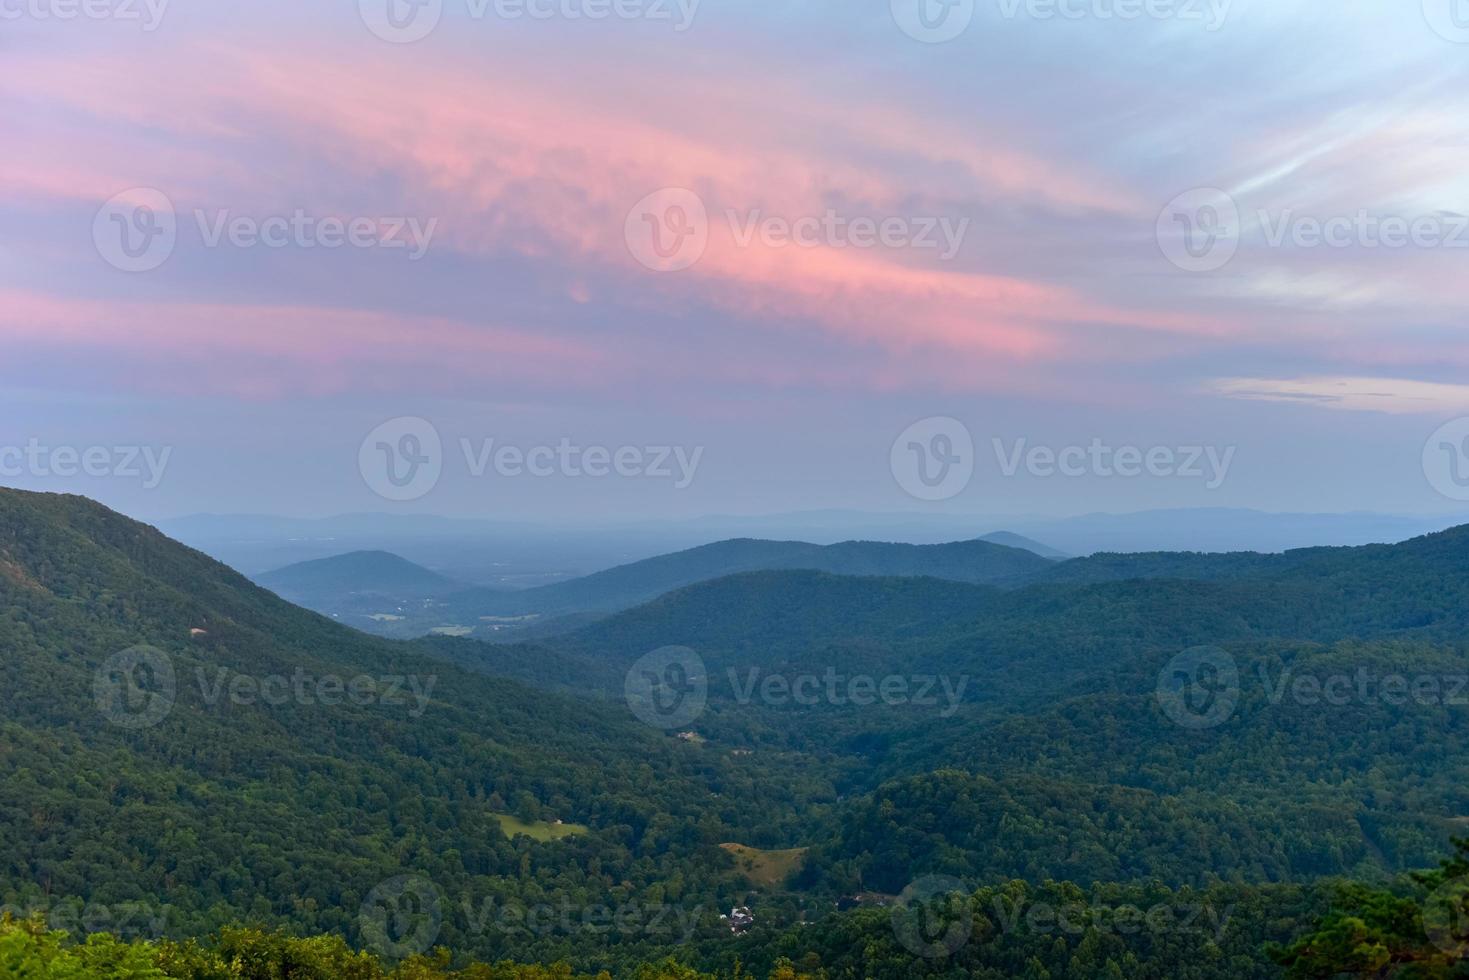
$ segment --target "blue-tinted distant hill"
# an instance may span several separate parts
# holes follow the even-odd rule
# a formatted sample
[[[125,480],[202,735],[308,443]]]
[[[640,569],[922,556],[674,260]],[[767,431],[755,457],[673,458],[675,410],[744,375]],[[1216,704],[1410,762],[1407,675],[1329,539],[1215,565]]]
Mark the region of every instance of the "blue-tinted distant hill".
[[[334,600],[351,593],[363,593],[376,595],[425,597],[463,590],[465,585],[386,551],[361,551],[292,565],[256,577],[259,584],[294,602],[305,604],[312,600]]]
[[[982,536],[981,540],[1000,545],[1026,550],[1046,558],[1061,560],[1071,557],[1066,553],[1028,537],[1008,531],[1001,531]]]
[[[518,633],[557,618],[613,613],[640,605],[686,586],[748,572],[787,570],[819,571],[841,576],[926,577],[967,584],[990,584],[1025,580],[1044,573],[1054,562],[1027,549],[980,540],[931,545],[857,541],[822,546],[803,542],[735,539],[643,560],[564,582],[513,592],[477,588],[446,591],[439,576],[387,554],[356,554],[293,566],[260,578],[260,582],[286,597],[361,628],[391,636],[421,635],[437,630],[458,635],[491,636]]]

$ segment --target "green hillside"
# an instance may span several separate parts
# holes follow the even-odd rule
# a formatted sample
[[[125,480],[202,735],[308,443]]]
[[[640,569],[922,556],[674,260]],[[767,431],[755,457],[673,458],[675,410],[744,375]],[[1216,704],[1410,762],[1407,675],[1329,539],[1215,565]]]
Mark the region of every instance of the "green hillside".
[[[1393,875],[1433,864],[1469,818],[1469,689],[1454,691],[1469,666],[1463,647],[1466,529],[1393,546],[1291,554],[1264,574],[1040,584],[1010,589],[917,576],[844,576],[816,570],[761,570],[690,585],[535,647],[440,639],[404,643],[369,637],[289,604],[199,553],[82,498],[0,492],[0,905],[82,928],[129,909],[115,932],[181,941],[243,926],[335,935],[395,961],[443,945],[442,971],[500,959],[654,978],[666,956],[706,975],[830,976],[1271,976],[1280,973],[1265,943],[1289,947],[1326,914],[1339,877],[1402,892]],[[1004,908],[1013,900],[1230,907],[1234,927],[1214,936],[1017,929]],[[675,724],[647,724],[631,691],[652,652],[680,648],[680,682],[701,685],[703,698]],[[912,888],[945,881],[967,938],[941,955],[915,951],[902,919]],[[1203,701],[1161,696],[1182,652],[1204,646],[1217,671]],[[755,853],[805,854],[795,878],[754,883],[729,841]],[[0,955],[69,957],[65,944],[11,927]],[[718,914],[753,902],[755,926],[733,934]],[[107,955],[167,959],[169,946],[138,946]],[[583,917],[615,915],[616,928],[591,927]]]

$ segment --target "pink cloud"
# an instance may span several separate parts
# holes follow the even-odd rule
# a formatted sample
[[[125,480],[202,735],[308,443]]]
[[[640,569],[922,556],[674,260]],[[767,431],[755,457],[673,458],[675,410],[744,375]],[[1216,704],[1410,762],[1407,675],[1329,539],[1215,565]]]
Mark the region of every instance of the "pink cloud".
[[[306,307],[66,299],[25,291],[0,288],[0,342],[16,351],[44,348],[82,349],[102,357],[117,356],[151,364],[156,374],[136,380],[146,387],[180,391],[223,390],[248,397],[265,393],[331,393],[351,389],[366,368],[379,377],[443,387],[442,382],[511,377],[545,382],[582,383],[617,370],[615,360],[604,352],[519,329],[464,323],[443,318]]]
[[[415,62],[411,74],[368,68],[350,52],[323,48],[309,52],[243,45],[195,49],[148,73],[100,58],[81,67],[21,58],[0,69],[0,87],[25,83],[56,114],[66,138],[25,141],[27,149],[0,165],[0,176],[27,195],[99,199],[134,183],[166,188],[179,207],[287,210],[309,205],[319,213],[342,213],[354,207],[443,218],[434,245],[477,257],[519,253],[566,273],[565,297],[586,304],[589,278],[617,281],[620,302],[656,311],[713,309],[736,318],[753,337],[801,330],[912,362],[851,380],[868,386],[932,377],[931,351],[951,354],[957,374],[1000,385],[1016,381],[996,364],[1074,359],[1076,328],[1215,335],[1228,328],[1214,317],[1125,310],[1059,285],[966,269],[925,254],[853,249],[737,246],[721,216],[729,208],[795,218],[840,205],[848,214],[940,216],[968,202],[999,200],[1077,212],[1131,213],[1141,203],[1097,175],[1027,152],[1024,133],[970,132],[875,102],[860,113],[791,79],[764,75],[733,87],[689,82],[708,73],[609,72],[595,86],[539,74],[535,86],[525,84],[528,58],[500,54],[489,66]],[[225,303],[172,306],[159,324],[127,305],[76,304],[43,317],[73,342],[106,345],[119,317],[157,348],[244,345],[258,354],[319,369],[330,363],[437,363],[452,374],[464,359],[496,351],[530,359],[567,356],[615,363],[629,346],[623,338],[615,354],[585,339],[558,351],[518,333],[483,333],[447,319],[299,309],[270,311]],[[663,186],[690,186],[706,200],[713,220],[708,254],[685,273],[659,276],[634,264],[621,234],[628,208],[644,194]],[[108,134],[105,154],[79,153],[100,128]],[[912,170],[945,175],[914,188]]]

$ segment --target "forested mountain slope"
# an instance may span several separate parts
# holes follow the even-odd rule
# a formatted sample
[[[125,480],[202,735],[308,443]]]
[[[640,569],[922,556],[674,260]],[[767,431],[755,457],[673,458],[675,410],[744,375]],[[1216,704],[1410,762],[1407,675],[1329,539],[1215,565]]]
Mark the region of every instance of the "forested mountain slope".
[[[771,763],[760,767],[758,793],[769,809],[753,813],[743,802],[756,793],[754,768],[736,757],[700,757],[616,707],[573,701],[458,668],[411,645],[373,639],[290,605],[212,560],[84,499],[0,491],[0,901],[10,908],[140,901],[163,904],[169,928],[184,933],[247,918],[359,937],[360,904],[381,882],[412,873],[462,901],[664,902],[687,868],[727,866],[715,844],[724,839],[763,840],[827,792],[813,775]],[[575,937],[472,930],[461,915],[445,920],[442,939],[459,948],[497,956],[513,944],[538,956],[566,948]],[[497,813],[512,811],[524,819],[561,819],[590,827],[588,834],[556,844],[504,836]],[[734,884],[707,874],[697,889],[680,898],[708,913],[732,898]],[[637,934],[636,942],[665,943],[667,938]]]
[[[671,953],[698,968],[732,976],[736,959],[775,973],[781,954],[837,976],[1002,975],[1040,962],[1056,976],[1272,976],[1263,941],[1290,942],[1322,908],[1322,893],[1298,888],[1338,874],[1373,880],[1433,861],[1469,816],[1469,661],[1463,650],[1466,530],[1381,549],[1341,549],[1294,556],[1267,574],[1043,584],[1009,589],[916,576],[850,577],[809,570],[764,570],[693,584],[538,647],[373,639],[289,604],[202,555],[84,499],[0,491],[0,905],[50,910],[150,902],[162,932],[183,938],[237,922],[335,933],[370,946],[362,910],[387,882],[424,881],[441,900],[433,938],[459,955],[632,969]],[[835,911],[844,895],[878,902],[934,875],[961,883],[980,903],[1053,889],[1095,902],[1223,895],[1246,910],[1238,932],[1216,938],[1020,935],[987,911],[975,937],[941,958],[914,957],[886,910]],[[689,652],[678,681],[703,683],[707,699],[675,726],[640,722],[628,691],[650,652],[673,645]],[[506,928],[503,913],[537,907],[671,911],[683,931]],[[753,880],[721,843],[776,851],[806,848],[789,879]],[[753,902],[759,925],[736,938],[716,914]],[[1210,673],[1178,657],[1203,646]],[[1183,697],[1164,697],[1166,684],[1183,671]],[[853,698],[860,679],[884,697]]]

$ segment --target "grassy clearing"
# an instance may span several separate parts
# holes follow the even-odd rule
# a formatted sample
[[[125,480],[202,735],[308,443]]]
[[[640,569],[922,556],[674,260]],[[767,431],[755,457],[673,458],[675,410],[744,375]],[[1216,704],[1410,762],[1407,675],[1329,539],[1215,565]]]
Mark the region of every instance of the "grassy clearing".
[[[494,814],[505,834],[511,838],[521,833],[543,842],[587,834],[590,829],[584,825],[569,823],[556,824],[543,821],[527,823],[507,814]]]
[[[734,856],[737,870],[753,884],[760,887],[774,887],[781,884],[801,867],[809,848],[798,848],[782,850],[764,850],[735,843],[723,843],[721,847]]]

